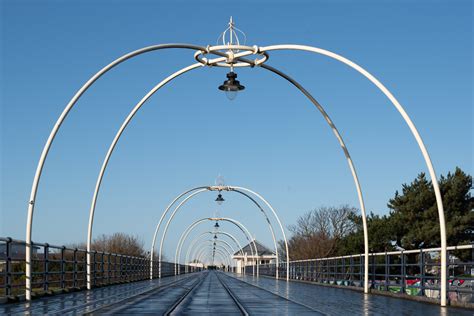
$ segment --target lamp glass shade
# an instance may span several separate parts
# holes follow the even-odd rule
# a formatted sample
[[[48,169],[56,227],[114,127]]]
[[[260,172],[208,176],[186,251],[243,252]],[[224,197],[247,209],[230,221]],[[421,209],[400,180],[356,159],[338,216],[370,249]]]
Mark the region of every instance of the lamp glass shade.
[[[219,205],[223,205],[221,204],[225,201],[223,197],[221,196],[223,195],[219,193],[216,199],[215,200],[218,204]]]
[[[230,101],[234,100],[237,96],[237,92],[239,91],[225,91],[226,96]]]
[[[225,92],[228,99],[230,100],[234,100],[237,96],[237,92],[241,91],[245,89],[245,86],[241,85],[239,81],[237,79],[236,81],[237,75],[237,74],[233,72],[229,72],[227,75],[228,80],[225,80],[223,84],[218,87],[219,89],[220,90]]]

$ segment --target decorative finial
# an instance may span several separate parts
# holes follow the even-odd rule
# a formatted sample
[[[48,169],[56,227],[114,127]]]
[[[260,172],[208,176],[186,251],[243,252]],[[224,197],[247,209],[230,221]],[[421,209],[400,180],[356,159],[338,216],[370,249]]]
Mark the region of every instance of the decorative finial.
[[[245,45],[246,41],[246,36],[244,32],[239,29],[235,27],[235,23],[232,16],[230,16],[228,26],[224,32],[220,35],[217,41],[218,46],[220,44],[228,46],[233,45]],[[243,41],[242,42],[239,38],[239,34],[243,39]],[[235,51],[239,51],[237,50],[232,50]]]

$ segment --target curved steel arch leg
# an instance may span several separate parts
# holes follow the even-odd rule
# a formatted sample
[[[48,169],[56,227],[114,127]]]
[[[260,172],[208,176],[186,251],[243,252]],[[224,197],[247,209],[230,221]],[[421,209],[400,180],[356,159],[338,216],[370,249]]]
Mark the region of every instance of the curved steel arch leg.
[[[253,244],[254,250],[254,255],[257,265],[256,263],[257,271],[257,277],[259,273],[258,253],[258,249],[255,242],[255,239],[252,239],[252,236],[248,230],[243,224],[236,220],[229,218],[218,218],[218,220],[228,221],[229,222],[233,223],[243,231],[249,238],[247,238],[249,242],[249,247],[252,248],[250,244]],[[252,267],[253,271],[253,274],[255,274],[254,266]]]
[[[151,254],[150,269],[150,279],[153,279],[153,264],[154,252],[156,241],[157,236],[162,223],[166,215],[171,207],[180,199],[187,194],[200,189],[206,188],[208,187],[197,187],[186,191],[177,196],[167,207],[164,212],[163,212],[157,225],[153,236],[151,249],[150,254]]]
[[[206,188],[205,189],[201,189],[194,192],[188,196],[182,201],[181,201],[175,209],[172,214],[172,216],[167,222],[160,242],[159,255],[159,276],[161,279],[161,267],[162,255],[164,240],[166,238],[166,234],[170,223],[173,218],[174,214],[189,200],[196,195],[200,193],[205,192],[209,189]]]
[[[165,84],[180,75],[195,68],[206,66],[200,62],[189,66],[178,71],[164,80],[147,93],[143,99],[138,103],[130,113],[122,124],[113,141],[110,146],[104,161],[96,183],[96,186],[91,204],[88,231],[88,254],[87,258],[88,264],[88,282],[87,286],[89,290],[91,286],[90,264],[91,258],[90,254],[89,254],[92,236],[92,229],[96,202],[103,176],[107,167],[108,162],[121,135],[135,114],[148,99]],[[215,53],[226,57],[219,57],[208,61],[208,66],[227,60],[228,56],[224,53],[220,52]],[[202,51],[206,51],[206,48],[198,46],[187,46],[184,44],[174,44],[182,48],[189,48]],[[240,57],[254,54],[250,51],[242,51],[234,56]],[[150,260],[150,276],[152,279],[153,267],[153,260]]]
[[[207,49],[200,46],[188,44],[162,44],[142,48],[124,55],[115,60],[103,68],[90,78],[76,93],[66,106],[54,125],[44,146],[38,162],[33,181],[28,204],[28,208],[26,230],[26,248],[25,257],[26,269],[25,274],[26,278],[25,283],[25,296],[26,300],[31,300],[31,285],[32,271],[31,262],[32,250],[31,246],[32,238],[32,228],[35,202],[41,176],[44,165],[53,142],[61,126],[74,106],[83,94],[101,77],[110,70],[125,61],[139,55],[156,50],[176,48],[188,49],[205,51]]]
[[[323,55],[339,61],[355,70],[361,74],[374,84],[391,102],[400,114],[408,126],[416,141],[422,154],[429,172],[435,194],[437,204],[440,227],[441,251],[441,287],[440,285],[441,293],[440,306],[446,306],[447,300],[447,250],[446,229],[443,202],[435,170],[429,154],[421,136],[418,131],[415,125],[403,107],[390,91],[376,78],[370,73],[359,65],[344,57],[333,52],[315,47],[302,45],[271,45],[273,46],[261,47],[260,52],[279,50],[295,50],[306,51]]]
[[[322,106],[304,87],[291,77],[277,69],[268,65],[263,64],[261,67],[270,71],[280,76],[288,81],[301,91],[315,106],[323,116],[325,120],[331,128],[334,134],[338,140],[346,158],[356,187],[362,217],[364,240],[364,293],[368,293],[369,289],[368,282],[369,284],[369,260],[368,256],[369,252],[369,244],[368,235],[367,218],[365,204],[361,187],[356,170],[348,149],[344,141],[342,136],[336,127],[334,123]]]
[[[268,224],[269,224],[274,244],[275,251],[276,257],[276,266],[280,265],[279,264],[279,256],[278,245],[276,239],[275,233],[273,227],[267,214],[260,204],[251,196],[248,194],[240,190],[233,190],[231,191],[236,192],[243,195],[252,201],[260,210],[264,215]],[[280,278],[279,277],[278,269],[276,269],[276,279]],[[284,236],[284,232],[282,231],[284,238],[286,244],[286,237]],[[228,187],[231,188],[233,187]]]
[[[281,222],[276,212],[269,202],[264,199],[261,195],[256,192],[246,188],[240,187],[229,187],[234,191],[245,191],[250,193],[256,196],[262,201],[263,201],[266,206],[271,210],[278,223],[280,228],[283,235],[284,240],[286,249],[286,252],[287,262],[289,262],[289,253],[288,244],[285,232]],[[286,280],[289,281],[289,265],[287,265],[287,271]]]
[[[164,85],[178,76],[196,68],[204,66],[202,63],[195,63],[176,72],[161,82],[146,94],[142,99],[133,109],[122,124],[109,148],[105,158],[97,180],[91,204],[88,229],[88,242],[87,240],[88,252],[87,258],[88,264],[87,263],[88,270],[87,276],[88,281],[87,284],[89,290],[91,287],[91,262],[90,249],[92,237],[92,233],[93,221],[95,213],[96,201],[100,190],[100,186],[111,155],[123,132],[136,113],[149,98]],[[229,57],[225,56],[209,60],[209,65],[211,65],[225,60]],[[238,56],[245,56],[253,53],[248,51],[246,52],[237,53]],[[151,278],[153,271],[153,260],[151,260],[150,267],[150,272]],[[193,49],[201,50],[206,49],[198,46],[192,46]],[[220,53],[218,55],[224,55],[226,54]],[[161,266],[161,262],[159,262],[160,268]]]
[[[132,119],[144,103],[157,91],[172,80],[185,73],[191,70],[202,67],[202,64],[197,63],[181,69],[166,78],[152,89],[140,100],[127,117],[121,126],[110,147],[103,162],[96,184],[90,209],[87,242],[87,288],[92,289],[92,271],[91,266],[92,262],[91,255],[92,233],[95,211],[98,196],[103,177],[109,161],[116,145],[122,134]]]

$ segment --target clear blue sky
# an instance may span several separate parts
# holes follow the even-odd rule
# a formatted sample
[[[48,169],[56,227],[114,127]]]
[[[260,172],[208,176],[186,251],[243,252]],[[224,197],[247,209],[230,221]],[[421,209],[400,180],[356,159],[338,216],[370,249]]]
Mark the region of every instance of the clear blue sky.
[[[472,23],[472,1],[272,1],[208,2],[113,1],[3,1],[1,5],[1,216],[0,235],[24,239],[28,195],[39,155],[54,122],[76,90],[97,70],[125,53],[152,44],[180,42],[202,45],[214,44],[232,14],[238,27],[246,32],[249,46],[290,43],[311,45],[331,50],[354,60],[378,77],[396,96],[411,116],[425,140],[438,173],[444,174],[458,166],[473,174]],[[331,131],[314,107],[289,84],[261,69],[238,70],[239,80],[248,88],[231,103],[216,88],[225,78],[225,69],[202,68],[178,79],[157,94],[143,107],[125,133],[109,165],[97,207],[95,235],[120,231],[136,234],[149,245],[154,228],[162,210],[175,195],[190,187],[211,184],[220,172],[229,184],[249,187],[259,192],[274,204],[285,225],[292,224],[298,216],[315,207],[345,204],[359,205],[348,166]],[[37,199],[33,240],[59,244],[85,240],[89,207],[96,178],[104,155],[117,129],[134,104],[153,86],[176,69],[193,63],[193,52],[172,50],[151,53],[127,62],[100,79],[76,106],[61,129],[47,160]],[[379,214],[387,213],[387,202],[401,186],[426,168],[413,137],[399,115],[384,96],[368,81],[347,67],[325,57],[299,52],[272,52],[268,63],[285,71],[300,81],[324,105],[344,136],[359,173],[369,211]],[[241,220],[264,244],[271,245],[270,236],[263,220],[250,203],[239,197],[228,194],[220,214]],[[189,204],[173,225],[166,248],[169,257],[183,226],[215,212],[214,194],[206,194]],[[238,233],[227,225],[226,230]]]

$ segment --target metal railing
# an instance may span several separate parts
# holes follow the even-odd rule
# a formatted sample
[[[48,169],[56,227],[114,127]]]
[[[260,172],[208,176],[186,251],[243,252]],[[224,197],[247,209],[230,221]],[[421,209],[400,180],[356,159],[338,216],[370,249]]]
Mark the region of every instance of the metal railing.
[[[87,264],[86,260],[87,250],[62,246],[56,246],[45,243],[32,243],[33,254],[32,259],[32,289],[35,294],[48,293],[67,290],[80,290],[86,288]],[[94,251],[92,255],[92,285],[96,287],[150,279],[150,258]],[[24,294],[25,288],[25,257],[26,241],[0,237],[0,297],[11,297]],[[170,276],[175,274],[175,263],[161,262],[162,276]],[[158,261],[153,259],[154,277],[158,278]],[[180,270],[184,273],[185,265],[180,265]],[[200,270],[196,268],[192,271]]]
[[[369,273],[370,287],[375,290],[390,292],[394,294],[404,294],[414,296],[421,296],[436,300],[440,300],[440,248],[373,253],[369,253]],[[364,254],[353,255],[325,258],[290,261],[290,279],[340,286],[363,287],[364,273]],[[463,245],[448,247],[448,299],[452,302],[459,302],[463,304],[474,304],[474,278],[473,245]],[[263,264],[259,266],[259,275],[275,276],[276,264]],[[281,262],[278,268],[280,278],[286,278],[286,262]],[[252,274],[252,266],[245,267],[245,274]]]

